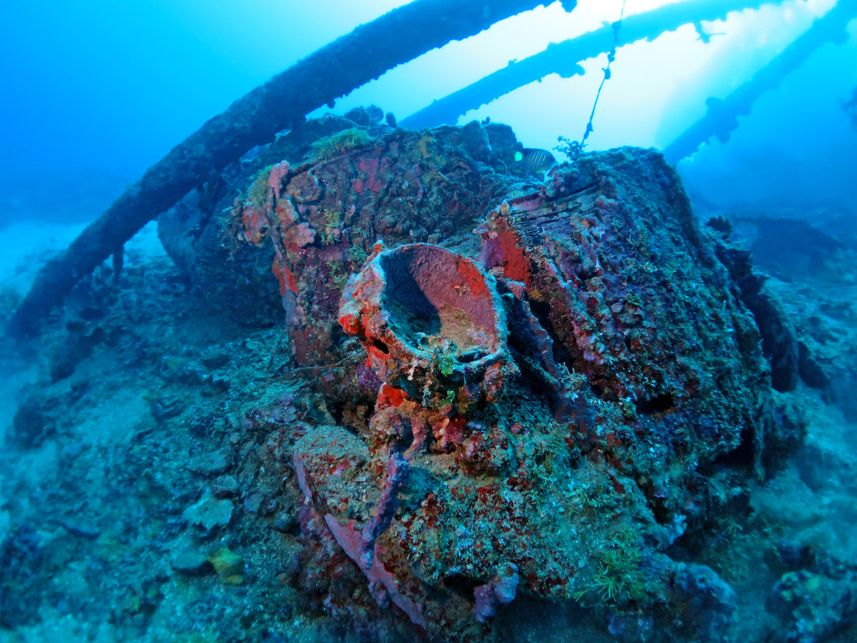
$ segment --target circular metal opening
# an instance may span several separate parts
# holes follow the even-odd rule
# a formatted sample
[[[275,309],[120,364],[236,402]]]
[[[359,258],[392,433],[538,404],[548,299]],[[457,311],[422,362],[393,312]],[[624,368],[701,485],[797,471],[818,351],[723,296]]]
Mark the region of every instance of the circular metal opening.
[[[384,307],[389,315],[389,326],[400,340],[414,350],[429,353],[439,350],[454,357],[458,362],[473,362],[496,351],[499,343],[496,314],[492,294],[480,269],[469,259],[439,247],[426,244],[412,244],[400,247],[381,256],[381,265],[385,278],[383,297]]]

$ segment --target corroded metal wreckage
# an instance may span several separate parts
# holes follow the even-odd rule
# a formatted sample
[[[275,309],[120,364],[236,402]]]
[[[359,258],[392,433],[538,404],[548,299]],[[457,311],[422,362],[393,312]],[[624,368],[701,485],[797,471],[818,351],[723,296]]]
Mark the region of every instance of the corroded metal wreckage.
[[[588,607],[619,638],[638,639],[657,626],[686,636],[717,638],[734,617],[734,592],[710,567],[670,556],[677,540],[689,551],[719,514],[741,512],[749,484],[800,429],[781,411],[755,321],[716,248],[723,240],[699,227],[675,173],[657,152],[627,148],[586,155],[539,178],[514,174],[514,139],[507,127],[474,124],[421,132],[347,130],[348,145],[339,133],[300,164],[279,163],[265,168],[246,195],[221,213],[221,228],[239,222],[241,240],[273,267],[286,315],[296,366],[318,389],[332,424],[302,426],[283,475],[293,473],[302,497],[305,583],[329,612],[364,624],[376,606],[391,608],[432,639],[478,638],[490,634],[500,605],[513,609],[520,598],[572,601]]]
[[[380,379],[428,409],[452,405],[463,413],[472,405],[496,400],[502,385],[504,365],[511,361],[506,347],[507,332],[504,312],[492,277],[482,272],[475,262],[461,255],[431,244],[408,244],[386,252],[379,243],[371,260],[347,284],[341,300],[339,322],[348,334],[358,336],[368,355],[368,361]]]

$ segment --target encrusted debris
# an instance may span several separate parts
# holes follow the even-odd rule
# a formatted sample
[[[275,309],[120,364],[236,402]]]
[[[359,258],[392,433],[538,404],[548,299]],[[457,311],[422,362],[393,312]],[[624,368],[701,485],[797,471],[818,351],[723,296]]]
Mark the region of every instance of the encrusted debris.
[[[699,227],[674,171],[654,151],[623,149],[586,155],[551,170],[544,181],[515,174],[516,141],[508,128],[490,123],[412,133],[380,125],[379,109],[309,122],[226,171],[162,219],[162,232],[184,275],[164,264],[142,266],[130,251],[120,282],[86,279],[65,322],[77,345],[45,361],[43,393],[30,393],[10,430],[6,465],[18,478],[0,501],[0,626],[28,629],[56,622],[55,604],[103,624],[101,634],[77,620],[80,638],[138,638],[216,632],[224,639],[250,638],[512,640],[562,631],[577,639],[759,640],[770,634],[825,636],[853,620],[854,573],[848,562],[819,563],[826,547],[848,561],[847,533],[819,534],[819,515],[854,515],[847,502],[827,507],[817,499],[834,484],[853,496],[854,470],[840,448],[849,437],[822,424],[821,402],[810,409],[816,433],[804,436],[801,380],[811,379],[828,392],[852,366],[824,350],[825,342],[844,342],[850,312],[831,305],[796,316],[799,291],[765,287],[749,259],[727,239],[728,227]],[[798,491],[807,500],[783,512],[780,498]],[[40,512],[48,493],[57,511]],[[801,542],[781,547],[784,533]]]

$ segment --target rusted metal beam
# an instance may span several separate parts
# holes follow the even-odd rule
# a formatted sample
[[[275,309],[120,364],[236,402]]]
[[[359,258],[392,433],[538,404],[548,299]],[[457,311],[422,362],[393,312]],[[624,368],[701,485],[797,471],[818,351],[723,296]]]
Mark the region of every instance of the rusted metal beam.
[[[451,41],[472,36],[498,21],[544,4],[545,0],[416,0],[356,29],[305,58],[232,104],[225,112],[211,119],[151,168],[98,218],[62,253],[46,264],[11,318],[7,331],[17,336],[32,335],[51,308],[59,304],[74,286],[112,254],[119,252],[124,244],[147,223],[174,204],[190,190],[255,146],[269,142],[278,131],[291,127],[308,113],[333,101],[400,64]],[[564,4],[568,10],[574,3],[566,0]]]
[[[565,78],[584,73],[579,63],[610,51],[614,43],[614,25],[607,25],[602,28],[562,42],[551,45],[541,52],[519,61],[510,62],[507,66],[431,104],[401,121],[402,126],[413,128],[431,127],[443,124],[454,124],[460,116],[519,88],[555,73]],[[765,4],[777,3],[782,0],[689,0],[624,18],[619,35],[619,45],[626,45],[642,40],[653,40],[659,36],[688,24],[699,25],[703,22],[725,18],[731,12],[756,9]]]
[[[723,99],[709,98],[707,113],[681,134],[664,149],[664,154],[670,163],[676,163],[696,152],[701,145],[714,137],[725,143],[731,134],[738,126],[739,117],[748,114],[756,100],[765,93],[773,89],[787,76],[800,66],[820,47],[828,43],[842,43],[848,38],[847,23],[857,16],[857,0],[839,0],[832,10],[815,21],[810,28],[794,41],[743,85]]]

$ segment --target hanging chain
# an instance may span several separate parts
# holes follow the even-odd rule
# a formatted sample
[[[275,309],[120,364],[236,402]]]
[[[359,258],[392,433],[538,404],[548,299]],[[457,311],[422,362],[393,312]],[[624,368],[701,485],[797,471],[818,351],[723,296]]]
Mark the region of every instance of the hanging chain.
[[[584,134],[579,144],[580,150],[584,147],[589,136],[594,130],[593,122],[598,103],[605,83],[611,76],[611,66],[615,59],[617,49],[619,45],[619,33],[625,12],[626,0],[623,0],[620,13],[619,19],[612,24],[613,34],[613,43],[611,49],[607,55],[607,65],[603,69],[603,77],[598,88]]]

